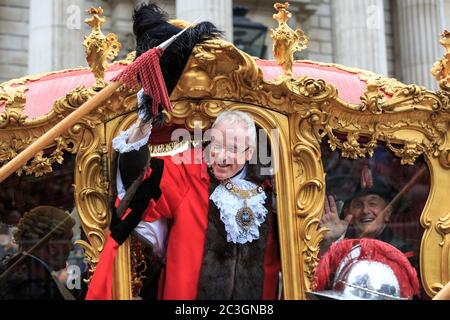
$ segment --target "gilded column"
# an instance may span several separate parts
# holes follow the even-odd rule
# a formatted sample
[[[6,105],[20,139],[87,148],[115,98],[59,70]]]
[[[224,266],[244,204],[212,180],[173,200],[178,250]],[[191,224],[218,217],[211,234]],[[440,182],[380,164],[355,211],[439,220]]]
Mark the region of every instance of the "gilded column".
[[[217,0],[213,1],[209,0],[176,0],[176,18],[192,22],[200,17],[202,21],[209,21],[215,24],[217,27],[225,32],[225,38],[229,41],[233,40],[232,8],[232,0]]]
[[[85,10],[85,0],[30,0],[29,44],[28,67],[29,65],[28,73],[33,74],[86,65],[84,53],[82,45],[83,39],[83,29]]]
[[[331,4],[333,27],[334,34],[333,39],[335,50],[335,62],[349,66],[366,69],[383,75],[387,75],[388,69],[387,61],[385,28],[384,9],[384,4],[383,0],[332,0]]]
[[[443,30],[445,6],[442,0],[396,0],[396,17],[398,34],[399,52],[398,74],[400,79],[406,83],[412,83],[422,85],[429,89],[433,89],[437,88],[437,83],[431,74],[430,71],[435,62],[442,57],[443,53],[438,41],[439,37]]]

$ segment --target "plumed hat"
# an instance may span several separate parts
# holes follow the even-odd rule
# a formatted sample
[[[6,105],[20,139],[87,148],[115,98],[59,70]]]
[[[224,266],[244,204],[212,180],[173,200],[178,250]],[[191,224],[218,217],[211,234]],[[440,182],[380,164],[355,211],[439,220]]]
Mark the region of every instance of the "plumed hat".
[[[398,191],[392,186],[381,178],[376,175],[373,179],[373,185],[369,187],[363,187],[359,184],[350,199],[355,199],[355,198],[372,194],[378,195],[382,198],[388,203],[394,198]]]
[[[211,22],[202,22],[188,29],[175,40],[169,47],[165,49],[160,59],[160,64],[163,77],[169,96],[173,91],[186,65],[192,50],[196,45],[208,39],[218,37],[222,34]],[[155,4],[151,3],[141,5],[135,9],[133,16],[133,30],[136,40],[136,59],[150,49],[156,47],[173,36],[179,33],[182,29],[168,22],[168,14]],[[138,106],[140,114],[143,115],[144,121],[148,121],[153,118],[152,99],[149,95],[144,95]],[[163,111],[160,105],[159,112]]]

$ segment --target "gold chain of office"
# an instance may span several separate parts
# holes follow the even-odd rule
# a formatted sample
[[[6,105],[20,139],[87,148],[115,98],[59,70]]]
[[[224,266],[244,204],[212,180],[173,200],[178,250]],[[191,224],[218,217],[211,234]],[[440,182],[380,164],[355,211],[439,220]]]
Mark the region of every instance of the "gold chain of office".
[[[259,186],[253,189],[247,190],[242,189],[236,186],[230,179],[227,179],[222,183],[227,190],[238,197],[242,199],[249,199],[257,195],[258,194],[263,192],[263,187]]]

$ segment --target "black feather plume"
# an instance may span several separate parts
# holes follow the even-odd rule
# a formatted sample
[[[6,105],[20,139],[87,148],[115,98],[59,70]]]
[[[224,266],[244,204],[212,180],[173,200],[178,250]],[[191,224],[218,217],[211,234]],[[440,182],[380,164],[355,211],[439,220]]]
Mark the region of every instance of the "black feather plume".
[[[196,45],[208,39],[222,36],[223,32],[219,31],[211,22],[202,22],[187,30],[166,49],[160,60],[162,72],[169,95],[173,92],[189,58],[192,50]],[[152,48],[159,45],[182,30],[168,22],[168,14],[160,8],[155,3],[147,3],[141,5],[135,9],[133,16],[133,30],[136,40],[136,57],[138,57],[143,53]],[[151,105],[151,98],[145,95],[142,103],[138,106],[139,110],[144,114],[144,122],[150,121],[153,117]],[[159,113],[162,113],[162,107],[159,105]]]

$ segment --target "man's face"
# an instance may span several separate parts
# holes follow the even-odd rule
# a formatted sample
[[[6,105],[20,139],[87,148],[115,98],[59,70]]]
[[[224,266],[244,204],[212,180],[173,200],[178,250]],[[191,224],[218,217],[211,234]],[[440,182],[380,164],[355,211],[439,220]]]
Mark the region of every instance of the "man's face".
[[[243,125],[236,125],[232,127],[225,122],[216,125],[211,131],[211,143],[209,152],[211,165],[214,175],[219,181],[221,181],[232,177],[242,169],[246,162],[252,158],[253,152],[253,148],[249,146],[248,129]]]
[[[392,212],[391,208],[387,208],[384,210],[386,206],[385,200],[376,194],[368,194],[370,195],[361,196],[353,199],[350,205],[348,213],[353,216],[351,224],[354,226],[357,237],[368,237],[373,238],[380,234],[384,228],[385,224],[389,221]]]

